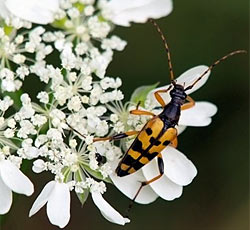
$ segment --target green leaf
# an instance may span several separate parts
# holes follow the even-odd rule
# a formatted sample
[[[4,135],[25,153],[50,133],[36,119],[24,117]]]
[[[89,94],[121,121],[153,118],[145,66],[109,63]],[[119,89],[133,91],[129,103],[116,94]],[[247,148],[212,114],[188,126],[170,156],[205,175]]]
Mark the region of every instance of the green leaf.
[[[84,169],[90,174],[94,177],[100,180],[102,180],[108,183],[112,183],[111,179],[110,178],[106,178],[104,179],[101,173],[97,171],[91,169],[88,165],[84,165]]]
[[[159,83],[159,82],[152,85],[150,85],[142,86],[136,89],[133,93],[130,99],[130,101],[135,103],[136,104],[140,102],[140,105],[143,106],[144,106],[145,101],[149,92],[156,88],[159,84]]]
[[[78,198],[81,203],[82,207],[83,205],[86,201],[88,197],[89,193],[89,190],[87,189],[85,189],[83,193],[76,193]]]

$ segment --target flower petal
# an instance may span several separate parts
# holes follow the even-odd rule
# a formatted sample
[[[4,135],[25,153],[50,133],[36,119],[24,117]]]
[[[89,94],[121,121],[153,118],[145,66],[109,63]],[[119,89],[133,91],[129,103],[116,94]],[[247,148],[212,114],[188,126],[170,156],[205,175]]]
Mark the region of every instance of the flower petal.
[[[184,126],[179,124],[180,125],[176,126],[178,136],[179,135],[184,131],[186,131],[184,130],[188,127],[186,126]]]
[[[121,215],[102,197],[101,193],[97,192],[91,192],[92,198],[95,204],[99,209],[104,217],[111,222],[114,223],[121,225],[125,225],[125,224],[130,222],[131,221],[127,218],[125,218]]]
[[[186,87],[192,84],[202,73],[208,69],[208,67],[204,65],[200,65],[192,68],[183,73],[183,74],[176,79],[177,84],[185,85],[185,87]],[[154,96],[154,92],[155,92],[162,89],[166,89],[170,86],[168,85],[164,85],[166,86],[159,87],[153,90],[148,94],[147,99],[147,103],[153,107],[158,106],[159,106],[159,104],[155,98]],[[198,89],[205,84],[210,74],[210,70],[193,88],[187,91],[187,94],[190,94]],[[161,95],[164,100],[165,103],[168,104],[170,102],[171,98],[169,93],[170,91],[167,93],[162,93]]]
[[[110,175],[110,177],[115,186],[124,194],[131,199],[133,199],[138,191],[140,187],[142,182],[146,180],[144,176],[143,175],[141,170],[138,170],[138,171],[132,174],[122,177],[120,177],[115,174],[114,173]],[[151,202],[155,201],[158,196],[152,189],[150,186],[144,186],[139,193],[139,194],[135,200],[135,202],[143,204],[153,203]]]
[[[162,198],[169,201],[174,199],[180,197],[182,193],[182,186],[179,185],[175,183],[170,180],[164,175],[163,174],[160,178],[150,184],[150,185],[155,192]],[[159,171],[157,161],[157,159],[155,158],[149,163],[145,166],[143,168],[143,173],[145,177],[148,181],[159,175]]]
[[[39,211],[47,202],[49,198],[51,193],[55,186],[55,181],[49,181],[51,182],[47,183],[37,198],[33,204],[31,210],[30,208],[29,217],[30,217]]]
[[[185,110],[182,111],[179,122],[180,125],[189,126],[206,126],[210,124],[212,120],[211,117],[216,114],[217,110],[217,108],[214,104],[207,102],[196,102],[195,106],[189,109]]]
[[[173,8],[171,0],[136,0],[138,1],[130,0],[111,0],[108,4],[108,9],[112,11],[113,16],[111,19],[115,24],[123,26],[130,26],[130,22],[143,23],[144,23],[150,18],[152,18],[157,19],[167,15],[171,12]]]
[[[34,191],[34,187],[32,183],[27,176],[26,176],[12,163],[8,160],[4,160],[0,162],[0,172],[3,182],[13,191],[20,194],[26,194],[24,195],[30,196]]]
[[[185,85],[185,87],[189,86],[190,85],[197,79],[201,76],[201,74],[205,72],[208,68],[208,67],[204,65],[199,65],[201,66],[197,66],[190,69],[185,72],[180,76],[176,79],[177,84]],[[208,71],[208,72],[193,88],[189,90],[187,90],[187,94],[190,94],[198,89],[205,84],[208,79],[209,75],[210,75],[211,71]]]
[[[192,181],[197,174],[197,170],[193,163],[189,160],[186,156],[176,149],[170,146],[168,146],[162,151],[162,155],[164,164],[164,173],[170,180],[179,185],[185,186],[192,182]]]
[[[55,185],[53,191],[52,191],[47,204],[47,214],[49,219],[51,223],[60,227],[60,228],[64,228],[68,223],[70,219],[70,193],[68,185],[64,183],[55,182]]]
[[[37,0],[22,0],[22,2],[20,5],[20,0],[6,0],[6,5],[9,11],[14,14],[14,15],[23,19],[34,23],[43,24],[47,24],[53,22],[54,18],[53,14],[59,9],[59,1],[57,0],[41,0],[43,1]]]
[[[12,202],[12,192],[4,183],[1,178],[0,176],[0,195],[1,193],[0,200],[0,215],[6,214],[9,210],[11,206]]]
[[[10,12],[8,10],[5,5],[5,0],[0,0],[0,17],[4,18],[5,20],[9,15],[10,17]]]

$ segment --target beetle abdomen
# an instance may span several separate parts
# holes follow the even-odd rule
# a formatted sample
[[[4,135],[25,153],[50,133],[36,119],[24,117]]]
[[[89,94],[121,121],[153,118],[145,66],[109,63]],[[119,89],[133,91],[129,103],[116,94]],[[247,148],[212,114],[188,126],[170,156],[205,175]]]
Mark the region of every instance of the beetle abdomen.
[[[117,175],[122,177],[133,173],[138,170],[153,159],[155,157],[176,137],[176,129],[172,128],[168,128],[164,123],[159,117],[155,117],[149,121],[138,135],[119,164],[116,170]]]

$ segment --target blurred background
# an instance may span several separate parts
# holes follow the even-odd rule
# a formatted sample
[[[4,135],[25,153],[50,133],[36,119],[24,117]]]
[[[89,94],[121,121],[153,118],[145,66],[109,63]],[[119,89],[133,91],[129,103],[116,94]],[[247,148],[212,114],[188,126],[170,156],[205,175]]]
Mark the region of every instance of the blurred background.
[[[73,230],[80,229],[96,230],[103,229],[117,230],[121,229],[132,230],[144,229],[173,230],[249,230],[249,81],[248,64],[248,54],[234,56],[218,66],[214,69],[208,82],[199,90],[191,95],[197,101],[209,101],[217,105],[219,109],[210,126],[201,128],[188,128],[179,138],[179,149],[195,164],[198,170],[198,175],[190,185],[184,188],[183,194],[179,199],[169,202],[158,198],[156,202],[146,206],[135,204],[130,214],[131,223],[122,227],[110,223],[103,218],[89,197],[83,209],[74,194],[72,194],[71,214],[71,221],[65,229]],[[245,0],[216,0],[204,1],[192,0],[186,1],[174,0],[174,10],[168,17],[157,20],[167,38],[170,48],[175,75],[179,75],[188,69],[201,64],[209,65],[222,56],[234,50],[243,49],[249,50],[249,22],[248,18],[249,2]],[[160,81],[162,86],[169,83],[169,74],[166,55],[162,42],[154,27],[148,23],[125,28],[119,27],[114,32],[129,42],[124,52],[116,53],[114,59],[108,70],[109,75],[122,77],[123,81],[122,89],[128,101],[133,90],[142,85],[148,85]],[[33,176],[29,168],[29,175],[36,187],[36,193],[30,198],[18,195],[0,230],[20,230],[27,229],[46,230],[58,229],[48,222],[45,207],[32,218],[28,218],[28,212],[33,202],[43,187],[50,178],[45,173]],[[110,185],[104,197],[122,213],[127,207],[130,201]]]

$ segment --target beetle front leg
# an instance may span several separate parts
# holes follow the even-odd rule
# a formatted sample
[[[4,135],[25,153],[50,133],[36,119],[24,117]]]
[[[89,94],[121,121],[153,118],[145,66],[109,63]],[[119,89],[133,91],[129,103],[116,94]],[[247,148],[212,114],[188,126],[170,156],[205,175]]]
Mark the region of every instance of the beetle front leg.
[[[139,101],[136,107],[136,109],[130,111],[130,114],[137,115],[146,115],[155,116],[155,114],[151,112],[142,110],[139,110],[139,106],[141,102]]]
[[[181,110],[185,110],[191,108],[195,105],[195,101],[189,96],[186,97],[188,98],[186,98],[188,102],[189,103],[185,103],[185,104],[181,106]]]
[[[156,99],[161,105],[163,107],[167,106],[166,105],[161,95],[159,94],[162,93],[166,93],[171,89],[172,85],[171,85],[166,89],[159,90],[155,92],[154,91],[154,95]]]

